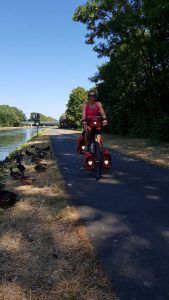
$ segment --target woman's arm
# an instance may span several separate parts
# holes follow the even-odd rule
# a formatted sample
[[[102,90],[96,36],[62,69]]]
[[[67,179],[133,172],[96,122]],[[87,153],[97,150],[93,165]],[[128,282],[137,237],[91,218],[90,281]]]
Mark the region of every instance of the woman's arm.
[[[102,117],[104,119],[106,119],[106,116],[103,108],[101,102],[97,102],[98,104],[99,109]]]
[[[85,120],[86,116],[86,101],[83,105],[82,114],[82,120]]]

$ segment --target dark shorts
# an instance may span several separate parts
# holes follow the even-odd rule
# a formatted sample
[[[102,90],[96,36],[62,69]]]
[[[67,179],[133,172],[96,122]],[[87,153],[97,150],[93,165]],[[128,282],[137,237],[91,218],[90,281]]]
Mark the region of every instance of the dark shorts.
[[[100,128],[96,128],[95,131],[96,136],[97,134],[100,135],[101,133],[101,129]]]

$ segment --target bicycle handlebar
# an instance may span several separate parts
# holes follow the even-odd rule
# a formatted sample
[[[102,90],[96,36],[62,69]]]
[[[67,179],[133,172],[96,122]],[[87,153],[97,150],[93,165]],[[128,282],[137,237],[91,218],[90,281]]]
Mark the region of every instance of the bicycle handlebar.
[[[90,116],[86,119],[84,119],[80,122],[83,124],[83,122],[87,122],[87,125],[90,125],[88,126],[92,128],[97,127],[101,127],[105,120],[108,120],[105,118],[100,117],[102,116]]]

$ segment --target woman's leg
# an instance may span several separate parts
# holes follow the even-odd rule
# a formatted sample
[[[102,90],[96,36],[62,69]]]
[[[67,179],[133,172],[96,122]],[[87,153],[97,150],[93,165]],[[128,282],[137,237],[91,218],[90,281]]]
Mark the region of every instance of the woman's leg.
[[[97,134],[97,135],[96,139],[99,144],[101,149],[102,149],[102,139],[101,134]]]
[[[91,129],[91,127],[90,129],[87,125],[85,129],[84,128],[85,132],[85,142],[86,150],[88,147],[88,145],[90,141]]]

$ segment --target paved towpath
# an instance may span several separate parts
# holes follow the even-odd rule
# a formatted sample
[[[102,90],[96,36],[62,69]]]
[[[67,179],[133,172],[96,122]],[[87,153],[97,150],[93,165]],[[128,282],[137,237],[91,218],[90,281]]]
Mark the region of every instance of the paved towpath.
[[[81,222],[85,224],[92,241],[96,248],[98,257],[112,281],[114,287],[120,300],[169,300],[169,170],[148,163],[122,154],[112,150],[112,155],[113,169],[104,171],[103,178],[97,183],[92,172],[86,171],[82,168],[82,157],[76,153],[76,135],[68,131],[51,129],[49,133],[51,137],[53,148],[68,190],[72,198],[73,203],[77,205],[81,214]]]

